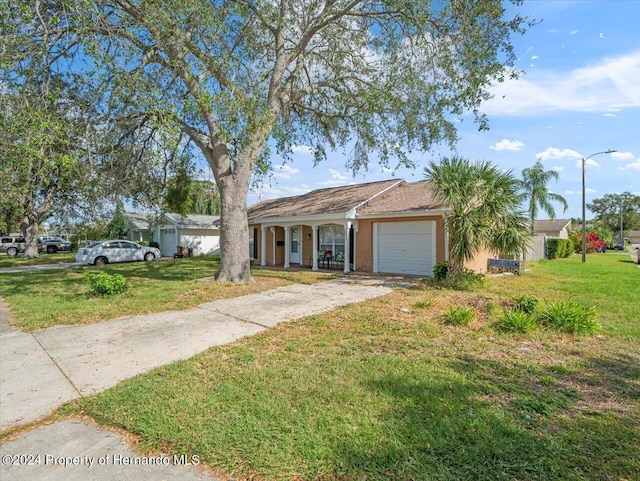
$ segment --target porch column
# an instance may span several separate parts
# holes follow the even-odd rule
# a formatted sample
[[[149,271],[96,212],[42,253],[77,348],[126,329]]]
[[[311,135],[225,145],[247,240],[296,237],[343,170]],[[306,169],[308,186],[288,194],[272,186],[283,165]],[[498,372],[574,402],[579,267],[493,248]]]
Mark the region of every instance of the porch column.
[[[357,240],[358,224],[357,224],[353,226],[354,237],[353,235],[354,241],[353,258],[352,263],[353,271],[356,271],[356,252]]]
[[[276,236],[275,227],[271,226],[273,227],[269,227],[272,234],[272,266],[275,266],[276,260]]]
[[[312,227],[313,250],[312,253],[312,270],[314,271],[318,271],[318,238],[317,234],[318,230],[318,226],[314,225]]]
[[[287,269],[290,267],[290,236],[291,238],[290,226],[284,226],[285,236],[285,245],[284,264],[284,268]]]
[[[345,255],[344,262],[344,268],[343,272],[347,275],[350,271],[349,265],[350,261],[350,234],[351,222],[346,222],[344,227],[345,235],[345,246],[344,257]]]
[[[265,227],[261,225],[261,252],[260,265],[264,267],[265,265],[266,267],[266,227]]]

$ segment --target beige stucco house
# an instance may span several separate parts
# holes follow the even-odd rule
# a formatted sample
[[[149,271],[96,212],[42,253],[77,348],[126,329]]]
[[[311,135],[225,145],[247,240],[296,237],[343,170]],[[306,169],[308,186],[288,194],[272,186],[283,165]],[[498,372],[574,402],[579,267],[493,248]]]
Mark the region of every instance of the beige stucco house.
[[[357,271],[432,276],[434,265],[448,258],[448,238],[443,224],[448,210],[434,202],[432,194],[426,182],[409,183],[398,179],[378,182],[315,190],[304,195],[263,201],[250,207],[248,213],[251,248],[251,256],[257,265],[304,266],[317,270],[323,267],[340,268],[344,272]],[[480,256],[469,266],[480,272],[486,271],[488,256]]]

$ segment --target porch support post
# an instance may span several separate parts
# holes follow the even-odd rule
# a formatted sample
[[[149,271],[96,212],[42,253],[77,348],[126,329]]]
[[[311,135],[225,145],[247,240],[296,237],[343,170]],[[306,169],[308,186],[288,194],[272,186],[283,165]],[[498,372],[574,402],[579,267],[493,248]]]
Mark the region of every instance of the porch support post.
[[[352,254],[353,259],[352,264],[352,270],[356,272],[356,251],[357,241],[358,223],[353,226],[354,237],[353,256]]]
[[[344,262],[344,271],[343,269],[344,274],[348,274],[350,271],[349,265],[350,263],[350,236],[351,222],[346,222],[344,228],[345,235],[344,237],[345,241]]]
[[[272,235],[272,266],[275,266],[276,262],[276,230],[274,226],[270,227],[270,229]]]
[[[312,229],[313,248],[312,255],[312,270],[314,271],[318,271],[318,235],[317,237],[318,230],[318,226],[313,224]]]
[[[288,226],[284,226],[285,235],[285,239],[284,244],[285,242],[284,264],[284,268],[287,269],[290,267],[290,247],[291,237],[290,226],[286,225]]]
[[[266,267],[266,227],[262,225],[261,226],[261,250],[260,265],[264,267],[265,265]]]

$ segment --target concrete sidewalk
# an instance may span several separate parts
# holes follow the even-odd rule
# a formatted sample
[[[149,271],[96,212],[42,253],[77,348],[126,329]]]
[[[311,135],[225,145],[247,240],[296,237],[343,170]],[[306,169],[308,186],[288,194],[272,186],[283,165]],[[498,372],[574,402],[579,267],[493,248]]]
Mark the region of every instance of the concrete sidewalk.
[[[402,279],[351,276],[311,285],[292,285],[257,294],[203,304],[194,309],[120,318],[84,326],[61,326],[28,333],[4,330],[0,337],[0,428],[5,429],[38,419],[70,400],[107,389],[123,380],[176,360],[188,358],[213,346],[225,344],[262,331],[277,324],[390,293],[393,286],[408,282]],[[0,451],[3,456],[41,453],[39,468],[2,465],[2,479],[35,479],[44,467],[44,455],[62,455],[75,459],[88,453],[97,458],[109,454],[112,449],[106,438],[113,439],[113,434],[74,420],[39,428],[1,446]],[[47,479],[215,479],[191,477],[202,474],[189,465],[190,475],[180,467],[175,475],[163,471],[131,473],[131,478],[106,470],[102,471],[112,477],[93,477],[97,470],[88,478],[86,468],[76,476],[66,467],[49,463],[46,468]],[[95,431],[105,434],[94,439],[93,435],[84,435]],[[65,444],[67,439],[76,439],[75,444]]]

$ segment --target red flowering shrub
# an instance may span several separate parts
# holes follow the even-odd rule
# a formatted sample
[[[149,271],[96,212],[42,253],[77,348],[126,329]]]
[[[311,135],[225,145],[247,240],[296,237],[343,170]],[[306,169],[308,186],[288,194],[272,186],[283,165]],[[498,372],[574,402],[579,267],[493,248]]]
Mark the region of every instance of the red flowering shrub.
[[[588,233],[586,236],[586,251],[589,253],[601,253],[605,251],[606,246],[603,240],[599,240],[598,234],[592,233]]]

